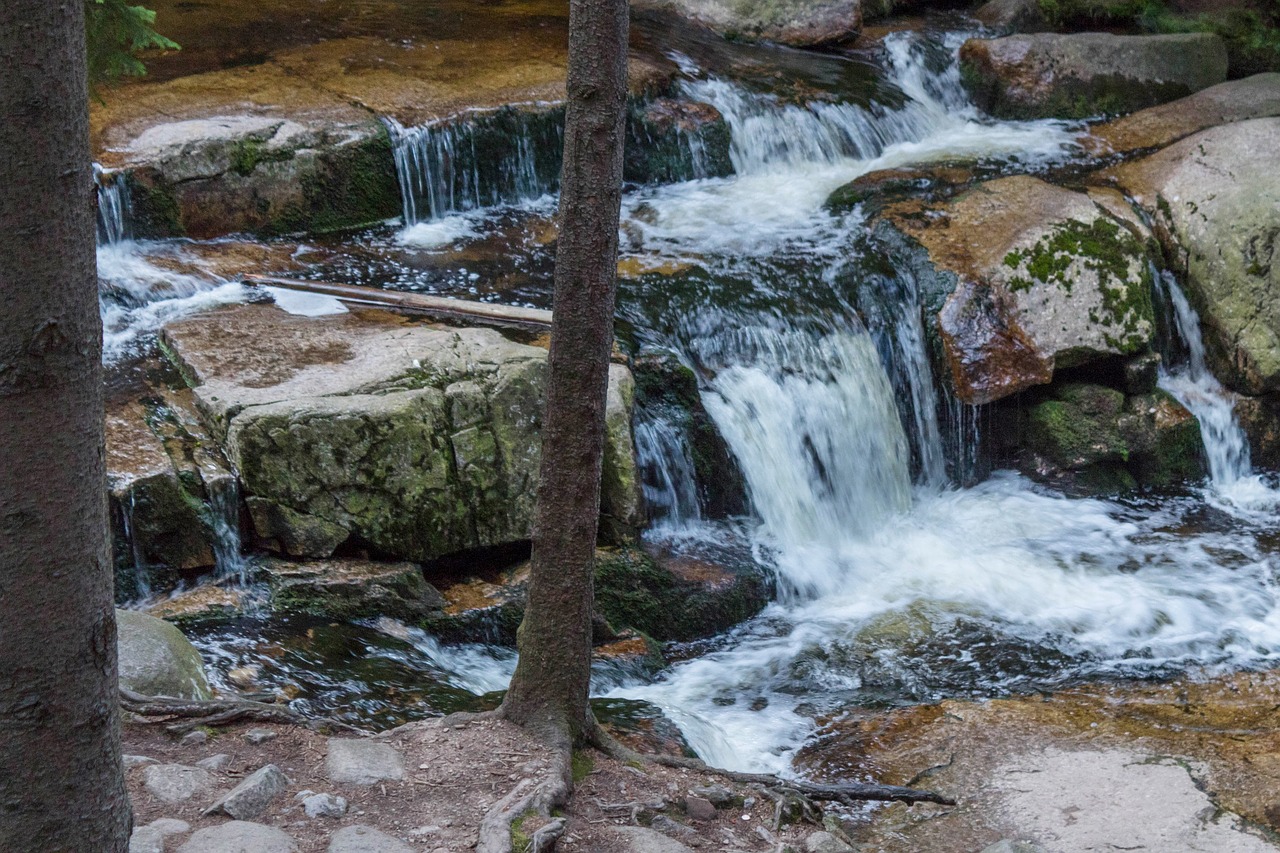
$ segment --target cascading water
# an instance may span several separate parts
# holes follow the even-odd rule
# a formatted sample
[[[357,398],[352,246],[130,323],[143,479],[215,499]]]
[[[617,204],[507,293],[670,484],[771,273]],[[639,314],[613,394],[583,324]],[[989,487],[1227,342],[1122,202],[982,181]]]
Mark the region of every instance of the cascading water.
[[[1226,500],[1243,508],[1273,506],[1280,502],[1280,493],[1268,486],[1252,469],[1248,439],[1235,414],[1233,397],[1212,374],[1207,365],[1205,347],[1198,315],[1171,273],[1164,271],[1158,277],[1160,293],[1168,304],[1177,336],[1187,353],[1185,364],[1172,370],[1163,369],[1159,385],[1181,402],[1199,421],[1213,489]],[[1173,353],[1166,353],[1166,362],[1173,362]]]
[[[248,583],[248,563],[242,552],[242,541],[240,529],[240,499],[238,479],[232,475],[209,484],[209,518],[213,541],[215,572],[220,579],[233,580],[242,586]]]
[[[641,473],[642,488],[652,528],[659,530],[678,530],[701,519],[701,515],[692,453],[685,431],[670,420],[659,415],[639,413],[634,428],[637,463]]]
[[[130,213],[130,200],[128,186],[119,174],[107,171],[97,163],[93,165],[97,199],[97,240],[100,245],[117,245],[130,239],[129,217]]]

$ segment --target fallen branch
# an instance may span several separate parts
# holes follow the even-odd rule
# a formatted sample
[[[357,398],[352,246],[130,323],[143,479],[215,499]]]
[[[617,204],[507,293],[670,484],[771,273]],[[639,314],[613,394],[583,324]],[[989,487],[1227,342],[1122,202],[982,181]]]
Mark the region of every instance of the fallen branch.
[[[167,724],[166,730],[176,734],[182,734],[202,726],[222,726],[238,722],[264,722],[296,725],[312,728],[330,727],[347,731],[359,731],[354,727],[336,720],[325,718],[309,719],[287,707],[241,699],[189,700],[144,695],[121,686],[120,691],[121,709],[142,717],[179,721]]]

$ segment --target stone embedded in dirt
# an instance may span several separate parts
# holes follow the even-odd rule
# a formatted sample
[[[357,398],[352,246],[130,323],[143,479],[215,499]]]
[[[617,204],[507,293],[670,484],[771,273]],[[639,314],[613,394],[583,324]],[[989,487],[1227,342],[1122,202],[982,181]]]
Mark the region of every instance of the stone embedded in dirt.
[[[618,840],[618,853],[693,853],[692,848],[651,829],[635,826],[610,826],[610,833]]]
[[[122,758],[123,767],[127,770],[142,766],[160,763],[155,759],[146,756],[125,754]]]
[[[706,821],[715,820],[717,812],[716,807],[707,799],[697,796],[689,795],[685,800],[685,809],[688,815],[695,820]]]
[[[164,853],[164,835],[155,828],[148,826],[144,826],[133,830],[129,840],[128,853]]]
[[[671,818],[664,814],[656,814],[650,822],[651,828],[669,836],[677,838],[683,837],[687,838],[698,836],[697,831],[690,827]]]
[[[157,618],[135,611],[117,610],[119,662],[119,678],[121,686],[145,695],[164,696],[183,699],[207,699],[213,696],[206,679],[200,654],[178,628]]]
[[[328,853],[415,853],[413,848],[397,839],[372,827],[357,825],[338,830],[332,837],[328,849]]]
[[[208,741],[208,733],[201,730],[190,731],[180,739],[180,744],[184,746],[197,746],[202,745]]]
[[[207,809],[204,814],[209,815],[220,811],[236,819],[245,820],[256,817],[263,813],[272,800],[283,792],[289,784],[289,780],[280,769],[273,764],[268,764],[247,777],[231,791]]]
[[[807,853],[853,853],[852,847],[829,832],[820,831],[812,833],[806,840],[805,847]]]
[[[691,789],[690,793],[695,796],[707,800],[718,809],[725,808],[733,804],[734,800],[734,793],[725,786],[717,784],[702,786],[697,786]]]
[[[1228,60],[1225,43],[1218,36],[1206,33],[1134,36],[1119,36],[1108,33],[1053,34],[1045,32],[994,39],[971,39],[960,50],[962,77],[979,106],[1000,118],[1086,118],[1097,115],[1131,112],[1180,98],[1226,81]]]
[[[166,837],[184,834],[190,831],[191,827],[189,823],[183,820],[168,818],[161,818],[153,821],[148,826],[158,831],[161,835]]]
[[[224,753],[219,753],[200,760],[195,762],[195,766],[204,770],[211,772],[220,772],[231,761],[231,755]]]
[[[259,745],[278,738],[278,733],[272,729],[253,728],[243,734],[244,739],[254,745]]]
[[[279,829],[255,823],[237,820],[196,831],[176,853],[299,853],[298,845],[291,836]]]
[[[348,807],[348,801],[343,797],[325,793],[320,794],[312,794],[302,799],[302,804],[306,815],[311,818],[324,817],[338,818],[346,814]]]
[[[206,771],[196,767],[172,764],[146,766],[143,771],[144,787],[151,796],[165,803],[178,803],[209,792],[214,788],[214,778]]]
[[[400,781],[405,777],[402,755],[391,745],[371,740],[329,738],[327,742],[326,773],[331,782],[360,785],[371,785],[383,780]]]
[[[981,853],[1044,853],[1044,848],[1036,844],[1030,842],[1005,839],[1001,840],[982,850]]]

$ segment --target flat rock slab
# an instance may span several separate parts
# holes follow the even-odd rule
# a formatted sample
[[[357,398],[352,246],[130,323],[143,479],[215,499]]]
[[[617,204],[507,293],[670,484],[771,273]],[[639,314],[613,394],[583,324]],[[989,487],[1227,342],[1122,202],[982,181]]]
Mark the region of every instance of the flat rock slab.
[[[342,828],[332,836],[327,853],[416,853],[413,848],[394,837],[371,827],[359,825]]]
[[[1234,815],[1219,816],[1217,807],[1197,785],[1184,765],[1173,758],[1148,756],[1123,750],[1073,751],[1052,748],[1018,756],[997,768],[991,783],[1002,792],[1002,809],[1006,817],[1041,841],[1047,853],[1086,853],[1090,851],[1147,850],[1165,853],[1273,853],[1275,846],[1243,831],[1241,821]]]
[[[166,803],[177,803],[186,801],[195,796],[206,794],[214,788],[214,777],[203,769],[183,765],[165,764],[146,766],[143,770],[144,785],[148,793],[156,799]]]
[[[220,811],[239,820],[247,820],[258,816],[264,812],[271,801],[286,790],[289,780],[281,770],[273,764],[268,764],[247,777],[231,791],[205,811],[205,815]]]
[[[183,845],[178,849],[177,853],[298,853],[299,849],[294,839],[282,830],[256,823],[240,821],[232,821],[221,825],[199,830]]]
[[[693,853],[692,848],[651,829],[633,826],[610,827],[611,834],[617,839],[619,853]]]
[[[360,785],[371,785],[384,780],[399,781],[404,778],[404,769],[402,756],[396,749],[388,744],[370,740],[344,739],[329,739],[326,761],[326,773],[331,782]]]

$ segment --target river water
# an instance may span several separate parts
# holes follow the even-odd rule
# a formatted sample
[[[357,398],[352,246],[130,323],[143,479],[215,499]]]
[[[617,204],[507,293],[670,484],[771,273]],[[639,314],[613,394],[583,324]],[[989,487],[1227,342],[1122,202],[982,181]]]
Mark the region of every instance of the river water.
[[[1116,501],[1066,498],[1005,470],[973,482],[982,412],[940,399],[926,352],[919,295],[905,276],[871,276],[873,246],[860,211],[836,215],[822,208],[832,190],[870,170],[923,162],[973,160],[1009,172],[1039,172],[1077,159],[1080,127],[1060,122],[997,122],[980,115],[962,91],[953,58],[962,36],[903,33],[886,38],[875,95],[799,101],[707,71],[681,53],[688,94],[718,107],[732,130],[733,177],[632,189],[624,200],[623,254],[654,272],[622,282],[619,330],[644,347],[672,352],[699,375],[702,400],[745,475],[753,513],[727,522],[704,521],[685,438],[659,417],[636,424],[648,498],[660,513],[650,537],[695,548],[743,536],[778,579],[778,599],[757,617],[653,678],[613,673],[596,681],[606,697],[646,700],[662,708],[706,761],[730,768],[787,772],[793,752],[816,730],[815,717],[851,704],[888,705],[1052,687],[1087,679],[1273,665],[1280,655],[1275,512],[1280,493],[1249,465],[1248,449],[1225,391],[1206,369],[1198,321],[1174,279],[1162,280],[1173,332],[1161,384],[1200,417],[1212,476],[1190,492]],[[327,246],[309,276],[545,305],[550,257],[536,234],[555,204],[516,150],[511,197],[495,208],[465,177],[426,173],[466,136],[402,130],[401,169],[417,168],[404,222]],[[289,664],[270,664],[256,640],[233,628],[201,639],[219,678],[248,662],[329,702],[358,701],[371,684],[428,679],[444,692],[434,697],[404,688],[378,693],[376,720],[392,705],[439,711],[502,686],[514,665],[510,653],[471,646],[443,647],[427,636],[398,629],[392,652],[369,625],[343,639],[357,659],[381,661],[373,674],[323,675],[332,662],[298,650]],[[182,244],[133,244],[122,227],[106,226],[100,252],[109,356],[135,348],[157,324],[193,307],[244,298],[240,287],[194,271],[175,276],[164,258],[185,252]]]

